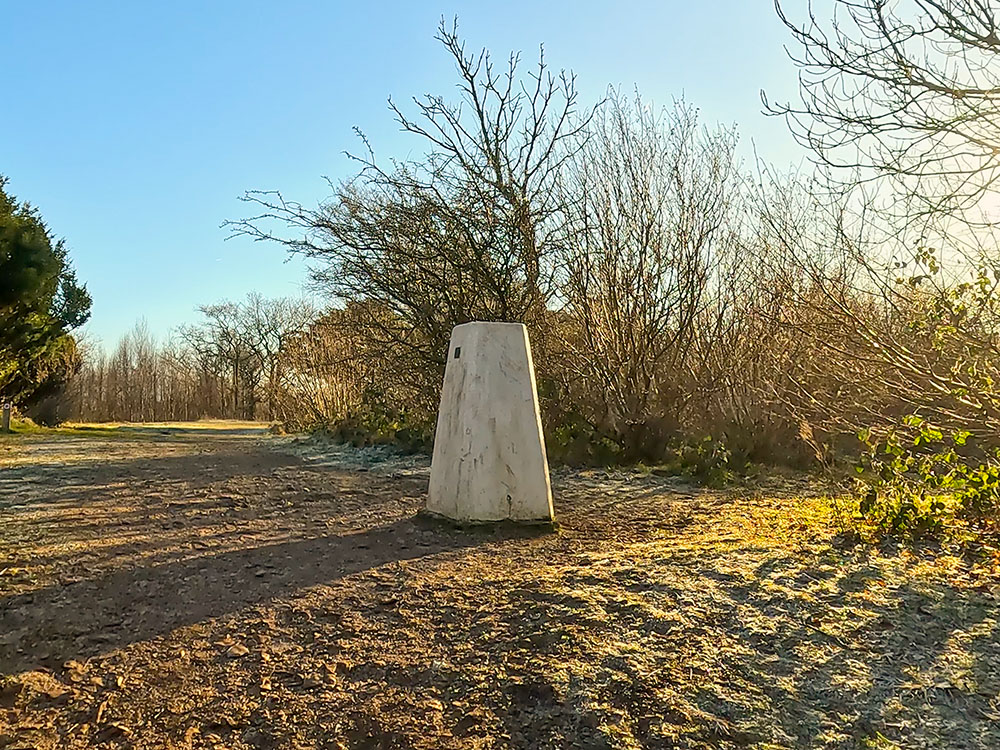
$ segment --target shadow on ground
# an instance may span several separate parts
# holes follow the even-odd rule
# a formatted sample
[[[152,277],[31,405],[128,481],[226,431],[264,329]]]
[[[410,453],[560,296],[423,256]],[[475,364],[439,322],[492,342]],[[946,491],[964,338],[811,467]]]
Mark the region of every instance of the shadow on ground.
[[[14,672],[44,666],[57,666],[69,659],[84,660],[99,653],[167,634],[176,628],[225,615],[392,562],[415,559],[474,544],[484,538],[474,534],[428,528],[418,519],[404,519],[392,524],[362,532],[291,541],[126,570],[65,585],[57,585],[0,600],[0,672]]]

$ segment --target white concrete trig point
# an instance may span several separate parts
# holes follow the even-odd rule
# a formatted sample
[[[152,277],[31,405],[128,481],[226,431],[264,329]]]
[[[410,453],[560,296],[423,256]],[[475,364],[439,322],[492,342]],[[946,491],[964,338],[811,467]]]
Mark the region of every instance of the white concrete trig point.
[[[429,513],[464,522],[510,521],[548,524],[553,521],[551,489],[530,346],[525,325],[513,323],[474,322],[456,326],[452,332],[436,428],[427,509]]]

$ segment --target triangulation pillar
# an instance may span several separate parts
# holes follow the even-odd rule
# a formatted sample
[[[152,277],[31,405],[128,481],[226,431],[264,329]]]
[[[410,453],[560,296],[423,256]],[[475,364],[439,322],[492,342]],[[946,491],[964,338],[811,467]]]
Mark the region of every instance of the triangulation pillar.
[[[427,512],[463,522],[491,522],[507,520],[530,523],[551,523],[553,519],[552,497],[531,352],[526,326],[514,323],[474,322],[456,326],[452,333],[435,435]]]

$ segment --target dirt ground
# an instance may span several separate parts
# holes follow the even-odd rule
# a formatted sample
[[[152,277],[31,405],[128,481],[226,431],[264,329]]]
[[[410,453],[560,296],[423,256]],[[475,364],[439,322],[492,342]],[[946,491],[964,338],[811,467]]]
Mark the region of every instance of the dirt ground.
[[[1000,748],[1000,579],[994,559],[841,545],[822,499],[805,497],[809,486],[787,479],[751,490],[701,491],[669,479],[630,473],[556,471],[553,479],[559,533],[451,528],[419,518],[428,471],[423,460],[274,436],[248,425],[208,425],[203,428],[151,427],[0,438],[0,748],[813,748]]]

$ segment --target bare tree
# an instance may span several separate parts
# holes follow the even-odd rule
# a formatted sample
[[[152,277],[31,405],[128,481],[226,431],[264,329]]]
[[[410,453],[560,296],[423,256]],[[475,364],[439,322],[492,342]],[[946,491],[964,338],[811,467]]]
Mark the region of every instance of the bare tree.
[[[262,374],[263,388],[263,398],[267,417],[273,419],[279,416],[279,404],[287,373],[285,359],[286,351],[293,337],[308,329],[317,316],[315,309],[307,301],[286,298],[266,299],[257,293],[251,293],[240,307],[240,324],[245,342],[257,364],[257,370]]]
[[[221,410],[225,415],[248,419],[263,417],[275,418],[279,411],[279,398],[284,378],[283,353],[292,336],[306,329],[316,316],[312,306],[304,301],[279,298],[267,299],[256,293],[250,293],[244,302],[225,302],[199,307],[204,319],[200,322],[181,327],[180,336],[197,356],[203,370],[228,379]],[[262,401],[264,405],[263,412],[259,407]]]
[[[777,12],[799,45],[790,55],[800,69],[800,103],[764,103],[770,113],[785,116],[798,141],[812,150],[821,164],[837,168],[851,180],[891,182],[893,196],[887,205],[905,209],[905,216],[951,212],[976,220],[1000,175],[1000,31],[1000,6],[990,0],[833,0],[834,17],[825,21],[816,18],[811,2],[803,18],[794,18],[781,0],[774,0]],[[900,193],[910,200],[900,203]]]
[[[179,329],[180,336],[197,355],[203,367],[228,381],[228,386],[223,393],[222,413],[236,418],[253,419],[256,411],[257,390],[262,374],[258,361],[254,355],[244,334],[240,306],[232,301],[200,306],[203,319],[200,323],[183,326]]]
[[[833,18],[819,21],[811,7],[798,20],[777,0],[776,10],[799,44],[792,57],[800,68],[800,103],[766,105],[771,113],[785,116],[796,138],[815,153],[824,182],[801,189],[776,188],[760,211],[763,240],[780,246],[798,275],[790,289],[796,302],[785,322],[828,357],[808,360],[798,374],[799,407],[851,428],[866,424],[882,424],[912,410],[928,414],[944,424],[970,429],[986,441],[996,431],[1000,396],[997,390],[1000,270],[991,194],[1000,175],[1000,65],[1000,7],[989,0],[833,0]],[[791,195],[809,196],[804,204]]]
[[[249,192],[244,198],[262,210],[258,216],[229,224],[235,233],[280,243],[314,261],[312,276],[318,286],[336,300],[365,303],[367,335],[410,363],[403,370],[437,383],[452,326],[471,320],[522,321],[534,326],[543,316],[552,291],[552,261],[563,240],[556,186],[558,172],[579,146],[590,115],[578,116],[576,87],[572,74],[550,72],[541,53],[536,66],[522,77],[519,56],[513,53],[503,66],[497,66],[487,51],[469,54],[454,27],[441,24],[437,37],[457,66],[459,95],[456,103],[435,95],[413,100],[413,115],[390,100],[390,109],[403,130],[417,137],[427,149],[422,160],[379,165],[370,146],[364,155],[351,157],[362,165],[355,179],[332,187],[334,198],[314,209],[286,200],[279,193]]]

